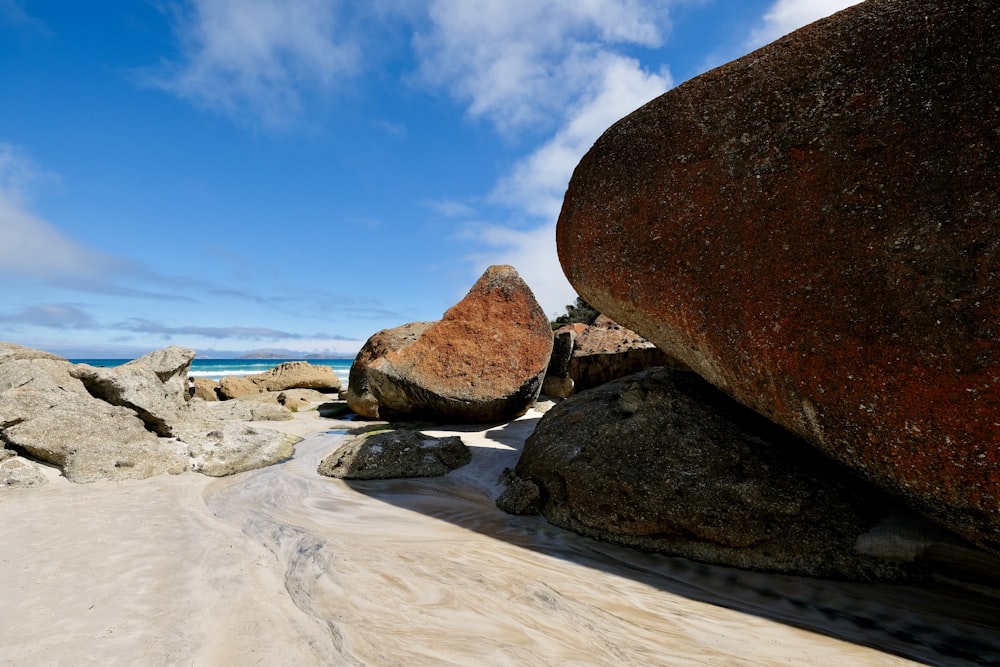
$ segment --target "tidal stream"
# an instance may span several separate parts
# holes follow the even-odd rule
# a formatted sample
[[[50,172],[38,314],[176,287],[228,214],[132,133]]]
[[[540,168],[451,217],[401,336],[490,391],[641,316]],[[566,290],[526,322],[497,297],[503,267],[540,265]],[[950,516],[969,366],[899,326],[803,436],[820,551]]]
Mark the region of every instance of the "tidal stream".
[[[286,593],[314,626],[302,635],[320,665],[501,665],[908,664],[1000,664],[1000,600],[937,584],[914,586],[854,584],[748,572],[618,548],[555,528],[539,517],[513,517],[496,509],[488,488],[502,467],[515,463],[518,452],[498,428],[497,447],[472,447],[480,478],[457,471],[444,478],[349,483],[316,475],[317,463],[345,438],[339,431],[310,437],[298,444],[295,457],[285,463],[215,483],[205,492],[206,503],[217,518],[238,528],[272,552],[283,570]]]

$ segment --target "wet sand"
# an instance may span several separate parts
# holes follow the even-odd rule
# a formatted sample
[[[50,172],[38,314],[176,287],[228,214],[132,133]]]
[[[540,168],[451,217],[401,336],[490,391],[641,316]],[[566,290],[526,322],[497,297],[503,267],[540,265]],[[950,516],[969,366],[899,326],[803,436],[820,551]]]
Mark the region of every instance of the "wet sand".
[[[322,418],[314,410],[270,426],[308,437],[297,446],[295,456],[282,464],[218,480],[190,474],[114,483],[71,484],[54,473],[45,487],[0,492],[0,665],[705,665],[802,665],[995,664],[1000,662],[1000,602],[936,584],[918,586],[860,585],[738,571],[613,547],[554,528],[538,517],[511,517],[494,508],[499,471],[513,463],[541,413],[533,412],[512,423],[483,429],[462,427],[427,430],[434,435],[457,433],[473,450],[473,463],[443,478],[350,483],[318,476],[315,468],[355,424]]]

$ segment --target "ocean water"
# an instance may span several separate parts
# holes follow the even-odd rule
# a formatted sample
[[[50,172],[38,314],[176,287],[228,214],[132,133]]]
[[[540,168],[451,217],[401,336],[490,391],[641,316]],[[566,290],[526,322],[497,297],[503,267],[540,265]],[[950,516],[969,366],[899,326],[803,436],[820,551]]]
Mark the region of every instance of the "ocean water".
[[[189,376],[206,378],[217,380],[225,376],[245,376],[269,371],[281,363],[288,361],[306,361],[314,365],[332,367],[340,379],[343,386],[347,385],[349,371],[354,359],[207,359],[194,358],[189,371]],[[112,367],[127,363],[130,359],[70,359],[75,363],[84,363],[98,367]]]

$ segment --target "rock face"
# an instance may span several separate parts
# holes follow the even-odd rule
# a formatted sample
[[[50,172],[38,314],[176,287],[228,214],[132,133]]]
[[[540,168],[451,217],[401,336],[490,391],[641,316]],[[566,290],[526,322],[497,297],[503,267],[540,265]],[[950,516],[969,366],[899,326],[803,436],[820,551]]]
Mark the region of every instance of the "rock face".
[[[557,242],[563,270],[580,295],[602,312],[631,328],[745,404],[786,426],[943,524],[1000,554],[1000,252],[1000,33],[1000,4],[989,0],[868,0],[674,89],[620,121],[604,134],[579,164],[569,186],[557,228]]]
[[[367,341],[352,367],[347,395],[348,404],[360,415],[387,420],[426,419],[467,423],[484,423],[505,421],[524,413],[537,398],[552,348],[552,333],[547,318],[528,287],[511,266],[491,266],[481,277],[463,300],[448,310],[440,321],[380,332]]]
[[[372,419],[379,419],[379,402],[377,397],[372,393],[369,380],[368,368],[374,362],[415,342],[434,322],[416,322],[377,332],[369,338],[359,351],[350,369],[348,386],[345,397],[349,408],[360,416]]]
[[[32,458],[58,466],[70,481],[87,482],[102,479],[143,478],[163,473],[175,474],[194,469],[211,475],[230,474],[274,463],[290,455],[294,439],[272,430],[229,424],[215,417],[201,401],[187,402],[186,375],[194,352],[183,348],[165,348],[113,369],[71,363],[41,352],[34,354],[5,345],[0,346],[0,441],[5,447]]]
[[[357,437],[340,447],[320,463],[317,471],[322,475],[346,479],[384,479],[441,476],[470,462],[472,457],[471,452],[458,436],[434,438],[412,430],[393,430],[366,434]]]
[[[854,544],[888,512],[888,503],[874,488],[856,479],[790,434],[729,398],[691,372],[660,368],[644,371],[570,397],[547,412],[527,441],[516,468],[517,496],[532,499],[527,481],[539,487],[537,506],[551,523],[592,537],[637,548],[744,568],[852,579],[895,578],[905,573],[900,566],[856,553]]]

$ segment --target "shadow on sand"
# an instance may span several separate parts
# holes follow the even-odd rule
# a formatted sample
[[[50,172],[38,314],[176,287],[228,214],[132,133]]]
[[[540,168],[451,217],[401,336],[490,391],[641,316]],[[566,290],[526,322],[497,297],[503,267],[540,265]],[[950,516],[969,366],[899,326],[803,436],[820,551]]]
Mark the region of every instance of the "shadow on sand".
[[[418,512],[516,546],[631,579],[673,595],[728,608],[928,664],[1000,664],[1000,599],[939,582],[900,585],[842,582],[740,570],[639,551],[593,540],[550,525],[543,517],[509,515],[496,508],[492,497],[482,488],[491,486],[504,468],[515,466],[524,440],[539,420],[531,417],[492,427],[485,434],[497,447],[470,446],[478,479],[460,469],[442,478],[345,482],[355,491],[408,510]],[[426,432],[470,433],[483,431],[482,426],[418,425]]]

